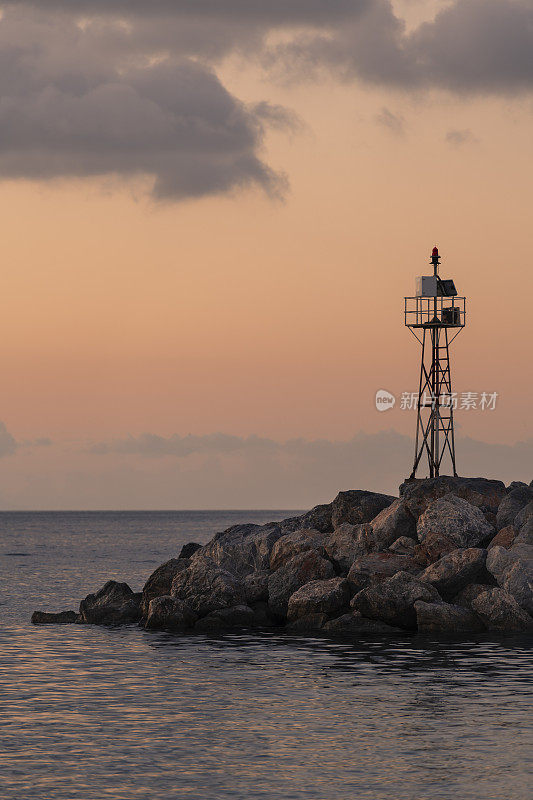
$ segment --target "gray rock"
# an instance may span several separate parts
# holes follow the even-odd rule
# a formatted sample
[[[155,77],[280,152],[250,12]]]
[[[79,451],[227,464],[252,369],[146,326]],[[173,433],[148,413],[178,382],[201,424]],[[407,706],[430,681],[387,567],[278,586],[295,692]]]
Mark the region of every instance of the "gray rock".
[[[451,538],[442,534],[429,532],[425,537],[423,542],[416,544],[413,553],[413,558],[422,566],[428,566],[437,561],[445,555],[453,550],[457,549],[457,543]]]
[[[287,623],[286,630],[295,633],[301,633],[319,630],[322,629],[329,619],[326,613],[314,613],[312,614],[306,615],[293,620]]]
[[[83,622],[91,624],[104,625],[117,625],[138,622],[141,617],[141,593],[134,593],[126,583],[120,583],[110,580],[103,587],[94,594],[89,594],[80,604],[80,615]]]
[[[497,545],[487,551],[486,567],[488,571],[495,579],[500,586],[503,584],[507,572],[516,560],[516,555],[511,554],[510,550]]]
[[[498,530],[514,524],[515,519],[519,512],[526,506],[533,501],[533,490],[527,486],[520,486],[511,490],[502,500],[498,508],[496,519],[496,526]]]
[[[244,595],[247,604],[251,605],[258,602],[268,600],[268,584],[269,572],[265,571],[250,573],[243,579]]]
[[[255,617],[253,609],[246,605],[236,606],[217,610],[210,613],[205,617],[197,621],[195,625],[195,631],[201,632],[202,631],[215,631],[236,628],[248,628],[253,626],[255,622]]]
[[[287,618],[289,622],[299,618],[319,613],[334,614],[346,606],[350,598],[350,590],[348,582],[343,578],[338,577],[325,580],[314,580],[304,585],[291,595],[288,603]]]
[[[519,558],[506,573],[502,588],[510,594],[515,599],[519,606],[529,613],[533,618],[533,565]]]
[[[522,509],[516,516],[514,522],[514,526],[519,533],[522,528],[527,522],[528,520],[533,519],[533,501],[524,506]]]
[[[398,498],[380,512],[371,522],[374,539],[376,543],[376,549],[381,550],[390,547],[398,538],[403,537],[416,538],[416,520],[407,505],[405,499]]]
[[[198,543],[194,542],[189,542],[182,546],[180,553],[178,557],[180,559],[188,559],[196,552],[201,549],[202,545]]]
[[[352,490],[340,492],[332,503],[332,510],[331,517],[333,529],[337,528],[342,524],[346,522],[355,525],[369,522],[377,516],[383,509],[387,507],[396,499],[392,496],[361,490]]]
[[[406,481],[400,486],[400,497],[404,498],[413,515],[417,518],[423,513],[432,502],[448,494],[452,493],[479,508],[483,512],[496,512],[500,503],[505,496],[506,492],[504,482],[482,478],[465,478],[446,476],[440,476],[432,479],[414,479]]]
[[[31,618],[31,623],[36,625],[39,624],[69,624],[81,622],[81,616],[73,611],[66,611],[55,613],[51,613],[39,611],[34,611]]]
[[[402,634],[403,630],[388,625],[379,621],[365,618],[357,611],[352,611],[329,621],[323,626],[324,631],[331,635],[357,637],[375,634]]]
[[[450,599],[468,585],[474,582],[485,573],[486,550],[475,548],[454,550],[427,568],[419,577],[421,581],[433,585],[444,599]]]
[[[275,524],[263,525],[246,524],[233,526],[223,532],[216,534],[210,542],[192,555],[192,561],[210,561],[242,578],[252,572],[265,570],[269,568],[270,557],[273,546],[282,534],[281,528]]]
[[[373,537],[372,526],[369,524],[353,525],[349,523],[344,523],[330,533],[325,543],[326,552],[330,558],[338,567],[341,574],[346,575],[355,559],[376,549]]]
[[[213,561],[203,558],[197,562],[193,556],[190,566],[184,571],[176,574],[172,584],[171,595],[183,601],[200,617],[205,616],[211,612],[225,608],[245,604],[245,592],[243,584],[236,576]]]
[[[162,630],[179,631],[186,630],[192,627],[197,620],[196,616],[185,603],[177,598],[167,595],[154,597],[149,603],[145,624],[145,628],[151,630]]]
[[[415,604],[418,632],[434,632],[456,634],[483,630],[484,626],[480,618],[469,609],[459,606],[446,603],[429,603],[418,600]]]
[[[295,556],[275,572],[270,575],[268,583],[269,599],[269,606],[275,615],[282,617],[286,615],[288,602],[291,595],[305,584],[313,580],[328,579],[334,577],[333,565],[328,561],[320,557],[315,551],[311,550]]]
[[[448,494],[430,504],[418,520],[417,527],[418,540],[422,543],[431,532],[443,535],[455,542],[456,547],[474,547],[494,535],[494,529],[486,520],[481,510],[463,499],[452,494]]]
[[[417,544],[416,540],[410,537],[402,536],[395,541],[389,548],[390,551],[400,555],[408,555],[413,556],[415,548]]]
[[[416,612],[414,606],[416,601],[420,600],[430,603],[439,603],[441,599],[436,589],[431,585],[422,583],[410,574],[403,572],[399,572],[393,576],[376,585],[372,585],[360,591],[351,601],[351,607],[358,611],[365,617],[380,620],[392,626],[413,630],[416,626]]]
[[[533,629],[533,618],[519,606],[514,598],[503,589],[497,587],[491,589],[475,598],[472,603],[472,608],[481,618],[489,630],[505,632],[519,632]]]
[[[533,545],[533,516],[529,516],[525,521],[520,521],[519,524],[517,536],[513,544],[522,544]],[[515,518],[515,524],[516,524],[520,515]]]
[[[185,558],[171,559],[158,567],[150,576],[144,586],[142,592],[142,597],[141,610],[143,617],[147,616],[150,602],[153,598],[170,594],[173,579],[178,572],[185,570],[189,566],[190,560]]]
[[[401,555],[388,552],[382,553],[375,553],[360,557],[354,561],[348,574],[347,579],[355,591],[366,587],[373,582],[386,579],[400,571],[409,572],[420,572],[419,566],[409,555]]]
[[[316,506],[308,512],[300,517],[296,518],[295,525],[292,529],[313,529],[323,533],[327,533],[334,529],[331,521],[332,511],[332,503]]]
[[[356,525],[369,522],[384,508],[396,498],[387,495],[361,490],[351,490],[339,493],[332,503],[319,505],[299,517],[286,519],[279,524],[284,531],[294,531],[298,529],[310,528],[315,529],[322,533],[329,533],[345,522]]]
[[[300,553],[312,550],[316,551],[320,556],[325,557],[325,551],[324,547],[325,539],[325,535],[314,529],[299,529],[282,536],[276,541],[272,549],[270,557],[270,571],[276,570],[296,555]]]
[[[499,586],[512,596],[521,607],[533,616],[533,546],[519,543],[515,543],[508,549],[497,546],[493,547],[488,553],[487,560],[487,569],[495,578]]]
[[[506,488],[506,492],[507,494],[513,490],[519,488],[528,488],[528,484],[522,481],[512,481]]]
[[[483,584],[474,583],[467,586],[452,599],[452,603],[455,605],[470,609],[472,608],[472,603],[474,599],[488,590],[494,587]]]

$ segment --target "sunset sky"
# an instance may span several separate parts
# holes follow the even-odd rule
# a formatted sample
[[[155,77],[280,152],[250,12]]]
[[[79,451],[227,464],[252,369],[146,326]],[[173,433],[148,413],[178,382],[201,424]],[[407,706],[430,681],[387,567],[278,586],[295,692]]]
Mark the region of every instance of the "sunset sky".
[[[3,265],[0,430],[0,504],[5,508],[118,508],[303,507],[328,500],[341,488],[394,490],[411,468],[415,413],[399,408],[378,414],[373,398],[380,387],[396,394],[417,389],[419,349],[403,323],[403,296],[414,293],[416,275],[428,274],[431,249],[437,243],[443,257],[442,271],[467,298],[468,326],[453,346],[456,391],[498,392],[496,410],[458,411],[458,472],[510,479],[532,479],[531,258],[533,103],[533,3],[529,0],[154,0],[19,0],[0,4],[0,196]]]

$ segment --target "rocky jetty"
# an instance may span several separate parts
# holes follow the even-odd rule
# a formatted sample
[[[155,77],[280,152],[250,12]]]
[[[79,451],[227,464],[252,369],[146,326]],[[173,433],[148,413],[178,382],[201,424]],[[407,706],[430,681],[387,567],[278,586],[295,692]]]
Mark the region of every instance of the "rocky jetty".
[[[485,631],[504,633],[533,631],[533,484],[515,482],[507,487],[500,481],[480,478],[444,478],[406,480],[396,497],[360,490],[340,492],[331,504],[317,506],[302,516],[264,525],[237,525],[217,534],[204,547],[190,542],[177,556],[156,569],[140,592],[135,594],[127,584],[110,581],[80,602],[79,613],[69,611],[56,614],[37,611],[32,615],[33,624],[70,623],[107,625],[138,624],[149,630],[212,632],[238,628],[284,627],[291,632],[320,632],[329,636],[355,637],[415,631],[459,635]]]

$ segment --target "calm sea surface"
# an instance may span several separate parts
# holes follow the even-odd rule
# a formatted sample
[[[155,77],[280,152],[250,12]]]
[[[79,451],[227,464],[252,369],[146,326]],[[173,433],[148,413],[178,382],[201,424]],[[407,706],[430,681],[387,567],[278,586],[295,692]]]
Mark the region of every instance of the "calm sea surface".
[[[274,633],[235,634],[219,637],[149,633],[135,627],[109,629],[86,626],[30,626],[31,611],[77,609],[78,600],[111,578],[127,581],[137,591],[155,566],[176,554],[187,540],[207,541],[213,533],[237,522],[280,519],[294,512],[282,512],[0,513],[0,798],[23,800],[146,800],[246,798],[340,800],[530,800],[533,796],[532,641],[525,638],[474,637],[467,642],[410,636],[354,642],[329,642],[319,637],[295,638]]]

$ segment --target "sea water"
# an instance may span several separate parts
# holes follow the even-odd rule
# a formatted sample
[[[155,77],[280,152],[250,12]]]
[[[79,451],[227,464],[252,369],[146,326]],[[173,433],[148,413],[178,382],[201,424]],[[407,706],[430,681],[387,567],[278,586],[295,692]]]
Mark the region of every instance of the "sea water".
[[[137,627],[31,626],[32,610],[76,610],[80,599],[110,579],[125,580],[137,591],[156,566],[177,554],[186,541],[206,542],[215,532],[242,521],[263,522],[290,516],[296,512],[212,512],[1,513],[0,520],[0,795],[3,800],[171,800],[264,799],[279,800],[530,800],[533,795],[532,639],[528,637],[471,636],[461,640],[411,634],[334,642],[319,636],[291,636],[280,631],[230,633],[218,636],[169,634],[145,631]]]

